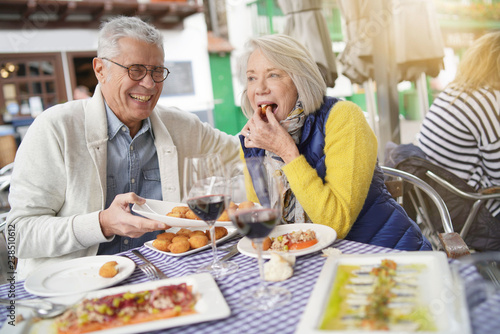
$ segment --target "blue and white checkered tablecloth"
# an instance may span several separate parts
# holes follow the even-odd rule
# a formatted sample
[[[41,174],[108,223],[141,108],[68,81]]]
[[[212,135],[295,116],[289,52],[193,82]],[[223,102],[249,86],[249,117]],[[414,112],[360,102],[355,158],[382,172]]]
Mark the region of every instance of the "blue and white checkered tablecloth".
[[[248,334],[252,333],[261,334],[272,333],[289,334],[294,333],[307,304],[310,295],[326,259],[321,252],[317,252],[297,258],[293,277],[285,281],[271,284],[284,287],[292,292],[292,300],[284,307],[266,312],[252,311],[247,310],[239,305],[238,298],[242,292],[257,285],[259,281],[259,276],[256,259],[240,254],[231,259],[239,264],[239,269],[237,273],[216,280],[219,287],[231,310],[231,316],[225,319],[157,331],[156,333],[173,333],[194,334],[207,333]],[[140,251],[167,275],[172,278],[192,274],[198,267],[211,261],[212,255],[211,249],[183,257],[175,257],[162,254],[145,247],[141,247]],[[478,301],[470,313],[473,334],[486,334],[498,332],[500,325],[500,297],[496,296],[485,300]],[[339,249],[345,254],[356,254],[389,253],[395,250],[344,240],[338,240],[331,246]],[[15,289],[16,299],[39,298],[24,291],[23,280],[15,283],[14,287],[8,284],[0,286],[0,298],[7,298],[9,290]],[[147,281],[146,277],[137,267],[133,274],[119,285],[142,283]],[[478,275],[472,270],[463,269],[460,273],[467,286],[475,286],[475,281],[479,279]],[[3,305],[0,309],[0,321],[5,327],[8,313]],[[139,264],[143,262],[129,252],[124,253]],[[234,244],[238,240],[231,240],[223,246]]]

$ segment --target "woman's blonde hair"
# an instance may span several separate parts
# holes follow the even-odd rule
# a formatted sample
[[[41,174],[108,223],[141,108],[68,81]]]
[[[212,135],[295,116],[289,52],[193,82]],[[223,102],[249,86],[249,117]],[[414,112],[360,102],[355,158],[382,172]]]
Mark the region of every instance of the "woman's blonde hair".
[[[241,104],[244,114],[249,118],[253,115],[254,111],[251,106],[247,94],[247,82],[246,73],[248,61],[251,54],[255,51],[259,49],[270,62],[277,68],[286,72],[291,78],[298,91],[298,96],[302,104],[305,113],[308,114],[314,112],[320,107],[323,102],[323,98],[326,92],[326,84],[321,74],[317,65],[311,55],[303,45],[291,37],[281,34],[275,34],[252,39],[247,42],[246,49],[239,62],[241,79],[244,86],[244,90],[241,99]]]
[[[458,67],[456,77],[450,84],[450,86],[461,91],[470,92],[483,87],[489,87],[500,91],[500,31],[495,31],[484,35],[475,41],[472,45],[465,53]]]

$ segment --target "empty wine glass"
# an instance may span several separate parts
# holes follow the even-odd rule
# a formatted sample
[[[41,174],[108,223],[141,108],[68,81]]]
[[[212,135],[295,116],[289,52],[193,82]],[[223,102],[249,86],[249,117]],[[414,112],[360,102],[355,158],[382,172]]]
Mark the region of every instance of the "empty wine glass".
[[[246,159],[246,165],[252,184],[248,181],[246,185],[248,194],[255,190],[259,202],[253,208],[245,209],[229,210],[229,215],[233,223],[241,234],[252,240],[256,250],[260,276],[260,282],[259,286],[244,293],[240,296],[239,300],[242,306],[246,308],[263,311],[278,307],[287,303],[291,299],[291,294],[287,289],[280,287],[267,285],[264,276],[262,253],[262,245],[264,240],[281,220],[282,210],[282,203],[280,185],[279,180],[275,177],[273,173],[268,171],[264,162],[265,158],[252,158]]]
[[[235,262],[227,261],[222,262],[218,259],[215,234],[215,222],[224,211],[230,201],[230,184],[218,154],[203,155],[185,158],[184,165],[184,187],[185,201],[193,212],[209,226],[213,257],[212,262],[197,269],[197,272],[209,272],[215,277],[221,277],[233,273],[238,270],[238,266]]]

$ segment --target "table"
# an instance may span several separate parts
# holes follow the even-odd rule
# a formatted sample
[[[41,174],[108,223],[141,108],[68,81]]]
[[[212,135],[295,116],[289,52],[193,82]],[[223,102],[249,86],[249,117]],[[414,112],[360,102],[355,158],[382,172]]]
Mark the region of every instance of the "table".
[[[297,258],[295,269],[293,277],[285,281],[271,284],[284,287],[292,292],[292,301],[284,307],[267,312],[249,311],[242,308],[238,303],[238,298],[241,292],[258,284],[259,276],[256,259],[239,254],[231,259],[238,263],[240,268],[237,273],[216,280],[216,281],[232,312],[231,316],[225,319],[158,331],[155,333],[181,333],[185,334],[216,333],[261,334],[270,333],[289,334],[294,333],[307,304],[310,295],[326,259],[321,252],[317,252]],[[479,292],[473,288],[479,286],[475,283],[481,277],[471,268],[465,268],[459,272],[467,287],[471,287],[467,293],[473,301],[474,306],[470,313],[473,334],[494,333],[500,328],[500,298],[498,294],[490,298]],[[211,249],[183,257],[175,257],[162,254],[141,246],[140,251],[166,274],[172,278],[190,274],[201,265],[210,261],[212,256]],[[395,250],[346,240],[337,240],[331,247],[339,248],[344,254],[362,254],[395,252]],[[146,277],[137,267],[133,274],[119,285],[132,284],[146,282]],[[15,283],[15,290],[16,298],[37,298],[24,290],[22,281]],[[7,298],[8,292],[12,287],[8,284],[0,286],[0,298]],[[7,314],[5,307],[0,307],[0,321],[5,327]],[[142,262],[129,251],[124,254],[132,258],[138,265]],[[238,240],[232,239],[221,247],[236,243]]]

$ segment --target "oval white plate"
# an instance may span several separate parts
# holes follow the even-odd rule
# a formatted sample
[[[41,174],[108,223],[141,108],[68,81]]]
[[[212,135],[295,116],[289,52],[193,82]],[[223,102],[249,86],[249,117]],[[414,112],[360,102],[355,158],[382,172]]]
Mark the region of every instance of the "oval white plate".
[[[211,247],[211,242],[205,246],[195,249],[193,249],[183,253],[176,253],[166,252],[156,249],[153,245],[153,239],[143,244],[148,248],[155,251],[166,255],[171,256],[179,257],[189,255],[206,249]],[[216,240],[216,245],[232,237],[237,233],[237,229],[228,227],[227,226],[228,234],[222,238]],[[165,232],[171,232],[175,233],[181,228],[171,228]],[[192,230],[202,230],[204,231],[208,229],[208,225],[204,229],[198,228],[189,228]]]
[[[308,229],[313,230],[316,234],[318,241],[314,246],[300,250],[293,250],[285,253],[297,256],[306,255],[320,250],[328,246],[334,242],[337,235],[335,230],[325,225],[313,224],[288,224],[284,225],[279,225],[270,233],[269,237],[276,237],[293,231],[306,230]],[[252,257],[257,257],[256,251],[253,247],[249,238],[243,237],[238,243],[238,250],[243,254]],[[262,254],[264,259],[268,259],[271,255],[271,251],[264,251]]]
[[[168,225],[172,227],[209,227],[203,220],[194,220],[182,218],[178,218],[166,216],[167,213],[171,212],[174,207],[179,206],[188,206],[183,203],[169,202],[157,200],[147,199],[146,202],[148,205],[154,212],[153,212],[143,205],[133,204],[132,211],[136,212],[136,213],[148,218],[163,222]],[[233,226],[231,221],[217,221],[214,226]]]
[[[185,283],[192,287],[193,291],[199,298],[196,303],[195,308],[196,313],[181,316],[161,319],[146,322],[142,322],[118,327],[113,327],[98,331],[98,333],[117,334],[144,333],[150,333],[176,327],[189,325],[226,318],[231,315],[231,310],[213,277],[207,273],[203,273],[179,277],[136,284],[115,287],[86,294],[85,298],[92,299],[127,292],[136,292],[155,289],[161,286],[171,285]],[[30,333],[52,333],[57,332],[56,327],[54,323],[55,319],[49,319],[35,322],[32,327],[28,328]],[[49,300],[68,305],[74,304],[74,298],[68,301],[68,297],[49,298]],[[4,326],[8,333],[12,333],[25,334],[18,329],[23,328],[17,324],[14,326]],[[184,331],[180,329],[176,331],[180,333]],[[20,324],[27,323],[29,321],[24,321]]]
[[[130,259],[120,256],[116,256],[100,255],[73,259],[41,267],[30,274],[24,284],[25,290],[30,293],[35,295],[47,297],[54,296],[60,296],[80,293],[104,288],[112,286],[128,278],[133,272],[135,268],[135,263]],[[102,265],[110,261],[117,261],[118,274],[111,278],[104,278],[99,275],[99,270]]]

